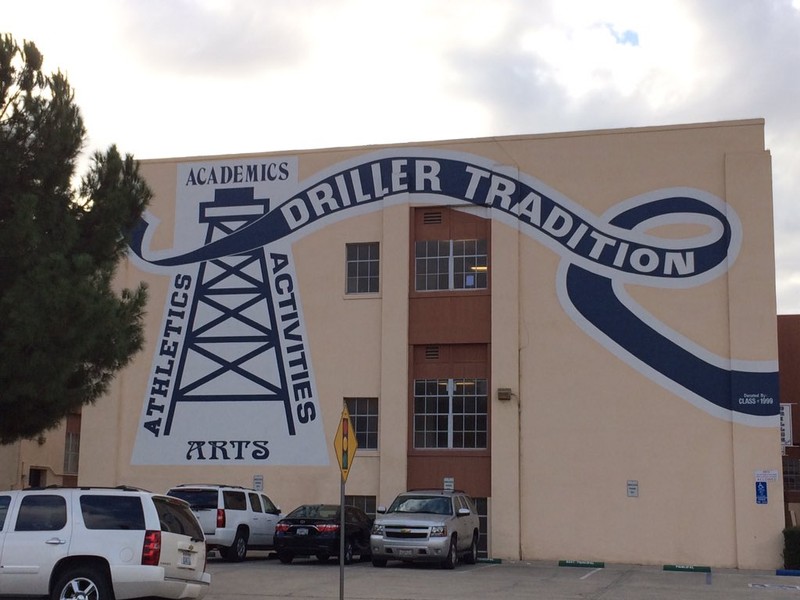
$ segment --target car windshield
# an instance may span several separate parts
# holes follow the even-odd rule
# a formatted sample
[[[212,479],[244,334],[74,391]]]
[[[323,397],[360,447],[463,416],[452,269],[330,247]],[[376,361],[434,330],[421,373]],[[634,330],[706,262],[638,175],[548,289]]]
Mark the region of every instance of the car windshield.
[[[450,499],[445,497],[437,496],[401,496],[396,499],[387,512],[410,513],[424,513],[444,515],[453,515]]]
[[[304,505],[297,508],[290,513],[286,518],[298,518],[321,519],[333,519],[338,517],[339,513],[339,509],[338,505]]]

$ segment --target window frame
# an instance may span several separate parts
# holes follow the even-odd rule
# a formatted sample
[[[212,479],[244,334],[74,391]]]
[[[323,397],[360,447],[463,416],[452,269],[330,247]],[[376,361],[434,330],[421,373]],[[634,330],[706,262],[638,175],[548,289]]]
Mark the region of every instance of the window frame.
[[[488,290],[488,239],[474,239],[442,240],[418,240],[414,242],[414,288],[416,292],[437,292],[446,291],[455,292]]]
[[[27,495],[21,498],[14,530],[16,532],[55,531],[59,531],[67,526],[67,501],[64,496],[56,494],[37,494],[35,495]]]
[[[377,451],[379,448],[379,399],[376,397],[345,397],[344,402],[347,407],[353,427],[355,431],[359,450],[372,450]],[[366,410],[360,410],[363,406]]]
[[[79,498],[79,504],[83,521],[87,530],[131,530],[142,531],[146,530],[144,510],[140,496],[132,496],[93,494],[81,494]]]
[[[345,244],[345,294],[349,296],[380,293],[380,242],[354,242]]]
[[[413,383],[412,446],[414,450],[473,450],[484,451],[488,449],[489,437],[489,403],[488,380],[484,378],[442,378],[438,379],[416,379]],[[475,385],[474,394],[458,393],[459,386]],[[471,435],[472,442],[468,443]]]
[[[80,433],[67,431],[65,435],[64,474],[77,475],[79,471],[80,443]]]

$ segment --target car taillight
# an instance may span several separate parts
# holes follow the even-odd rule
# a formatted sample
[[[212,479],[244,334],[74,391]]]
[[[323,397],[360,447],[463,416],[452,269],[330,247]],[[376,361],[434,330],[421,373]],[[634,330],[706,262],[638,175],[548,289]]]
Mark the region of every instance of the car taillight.
[[[216,528],[224,528],[226,523],[225,511],[223,509],[217,508]]]
[[[141,564],[149,566],[157,566],[160,560],[161,538],[161,531],[149,530],[145,532],[142,554]]]
[[[275,529],[276,532],[284,533],[289,531],[290,527],[290,525],[285,523],[277,523]]]
[[[340,529],[338,524],[320,524],[316,526],[317,530],[321,533],[329,533],[336,532]]]

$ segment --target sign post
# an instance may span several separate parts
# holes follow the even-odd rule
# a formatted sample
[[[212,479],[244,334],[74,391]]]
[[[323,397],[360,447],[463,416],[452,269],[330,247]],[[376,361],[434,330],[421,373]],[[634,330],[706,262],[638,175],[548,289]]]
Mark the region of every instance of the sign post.
[[[334,447],[341,472],[340,495],[340,543],[339,554],[340,574],[339,599],[344,600],[344,560],[345,538],[345,485],[358,445],[355,433],[351,423],[348,408],[344,405],[334,443]]]

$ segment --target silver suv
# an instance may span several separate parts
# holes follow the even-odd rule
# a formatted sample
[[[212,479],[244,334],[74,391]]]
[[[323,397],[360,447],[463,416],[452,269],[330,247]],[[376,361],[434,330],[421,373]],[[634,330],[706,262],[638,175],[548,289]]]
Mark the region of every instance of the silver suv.
[[[454,569],[461,556],[467,564],[474,564],[477,559],[477,550],[479,535],[479,518],[473,501],[464,491],[427,489],[410,491],[400,494],[388,509],[382,506],[378,507],[378,515],[374,523],[370,540],[373,566],[384,567],[388,560],[439,562],[443,568]]]
[[[120,600],[148,596],[172,599],[200,599],[207,593],[212,576],[206,572],[206,548],[202,531],[187,503],[176,499],[132,488],[53,488],[0,491],[0,596],[49,596],[51,600]]]
[[[187,501],[201,525],[209,549],[218,549],[223,559],[233,562],[243,561],[246,557],[248,549],[261,550],[272,550],[274,546],[274,533],[277,522],[282,516],[280,509],[263,492],[237,486],[213,484],[183,484],[170,489],[166,494]]]

